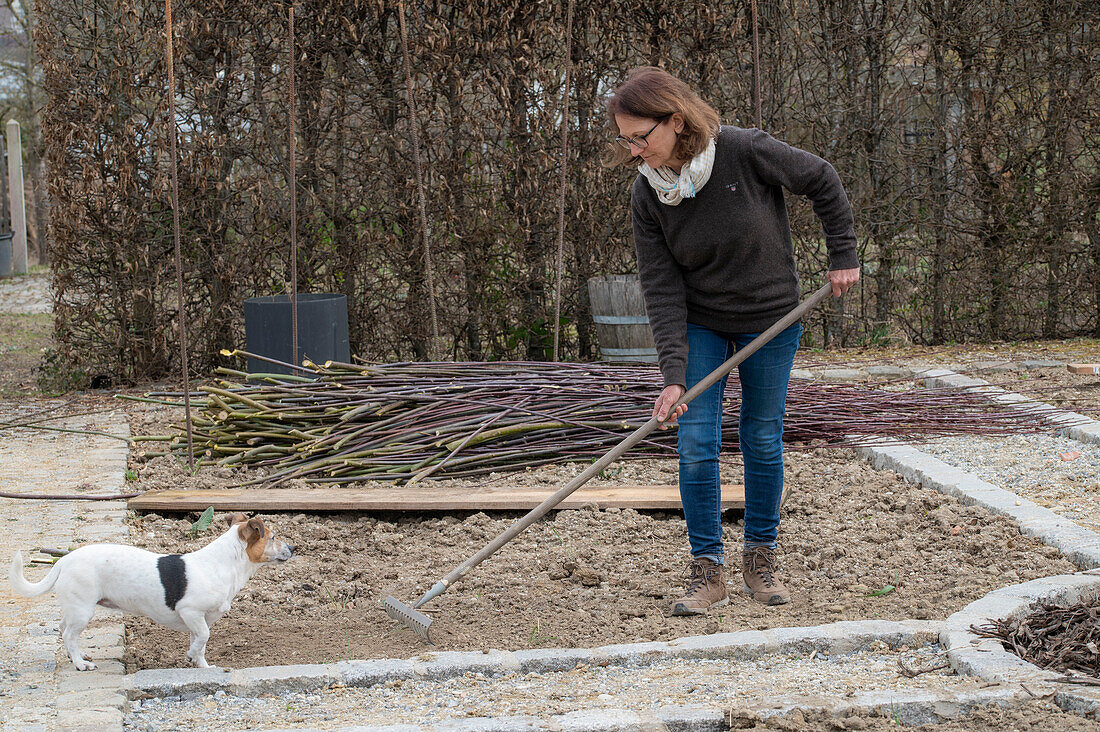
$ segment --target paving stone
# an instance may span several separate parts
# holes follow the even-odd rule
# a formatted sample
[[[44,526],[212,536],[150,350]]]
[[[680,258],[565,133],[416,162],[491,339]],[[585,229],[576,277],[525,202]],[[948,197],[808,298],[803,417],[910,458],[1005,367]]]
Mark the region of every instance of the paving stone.
[[[907,367],[888,365],[872,365],[865,368],[866,373],[870,376],[878,378],[907,378],[912,377],[914,373],[913,369]]]
[[[98,668],[93,671],[76,671],[69,663],[60,675],[57,689],[61,693],[76,692],[94,689],[116,688],[121,684],[122,667],[120,662],[108,660],[101,661],[95,661]]]
[[[101,708],[73,710],[63,710],[58,712],[57,721],[59,726],[67,732],[112,732],[116,730],[122,731],[124,715],[120,709]]]
[[[669,732],[723,732],[729,728],[726,722],[726,717],[722,710],[712,709],[703,709],[679,706],[669,706],[658,709],[654,716]]]
[[[1061,361],[1045,360],[1037,359],[1021,361],[1020,365],[1025,369],[1030,370],[1044,368],[1065,368],[1066,363]]]
[[[56,702],[59,710],[77,710],[87,708],[103,708],[112,707],[122,709],[126,702],[125,698],[117,689],[101,688],[86,691],[65,693],[57,697]]]
[[[532,649],[507,653],[493,650],[490,655],[499,653],[500,659],[497,666],[504,671],[513,671],[519,673],[537,672],[541,673],[571,670],[581,664],[588,664],[592,662],[592,654],[589,649],[575,648],[566,649]]]
[[[393,659],[384,659],[368,661],[345,661],[338,664],[343,684],[347,686],[371,686],[393,679],[408,679],[414,677],[414,665],[412,661]]]
[[[1072,439],[1091,444],[1100,444],[1100,422],[1094,422],[1077,426],[1072,426],[1062,429],[1061,433]]]
[[[291,691],[315,689],[342,682],[343,677],[340,669],[333,664],[310,664],[246,668],[220,673],[205,674],[192,676],[193,682],[180,689],[180,693],[210,693],[228,687],[238,696],[256,696]],[[194,669],[198,671],[208,671],[208,669]]]
[[[766,651],[771,653],[794,654],[808,654],[814,651],[828,652],[833,637],[824,626],[810,627],[776,628],[762,632],[767,639]]]
[[[834,382],[847,382],[863,380],[867,378],[867,372],[861,369],[840,368],[842,369],[824,369],[816,372],[817,379]]]
[[[1071,688],[1064,691],[1057,692],[1054,697],[1054,702],[1061,708],[1072,713],[1095,718],[1100,712],[1100,690],[1086,687],[1078,688]]]
[[[977,373],[1002,373],[1016,371],[1020,369],[1019,365],[1011,361],[982,361],[972,365],[968,370]]]
[[[618,665],[628,665],[645,662],[649,659],[667,654],[670,647],[666,642],[648,642],[646,643],[620,644],[607,645],[592,649],[592,659],[596,662],[604,661]]]
[[[948,656],[952,666],[960,675],[976,676],[987,681],[1022,683],[1036,683],[1058,677],[1060,674],[1042,671],[1033,665],[1014,655],[1005,651],[992,651],[984,652],[975,648],[965,648],[950,652]]]
[[[718,633],[677,639],[669,642],[671,656],[681,658],[729,658],[738,659],[756,657],[764,654],[769,638],[761,631],[742,631],[731,633]]]
[[[645,729],[648,722],[650,729],[657,729],[657,720],[630,710],[622,709],[603,709],[601,710],[583,710],[553,717],[553,721],[562,732],[617,732],[621,730],[634,730]]]
[[[428,679],[444,679],[462,675],[467,672],[482,673],[488,675],[501,671],[504,663],[514,667],[515,659],[506,659],[497,651],[486,654],[479,652],[445,652],[425,654],[415,660],[426,659],[416,664],[416,675]],[[549,661],[554,654],[552,652],[545,655],[542,659]]]
[[[131,698],[156,697],[167,697],[190,692],[211,693],[229,686],[231,682],[231,671],[224,668],[154,669],[141,670],[127,677],[126,682],[127,693]]]
[[[990,594],[972,603],[965,608],[965,612],[979,615],[992,620],[999,619],[1005,619],[1016,616],[1025,612],[1030,608],[1031,604],[1029,600],[1003,595],[999,596]]]
[[[506,732],[545,729],[541,721],[534,717],[514,717],[461,719],[449,720],[438,723],[432,725],[432,729],[438,732]]]

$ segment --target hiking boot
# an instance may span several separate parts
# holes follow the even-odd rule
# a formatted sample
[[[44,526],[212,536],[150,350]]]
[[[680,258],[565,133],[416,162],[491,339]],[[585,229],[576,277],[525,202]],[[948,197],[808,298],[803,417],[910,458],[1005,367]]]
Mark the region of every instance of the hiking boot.
[[[743,591],[757,601],[767,605],[778,605],[790,602],[790,593],[774,574],[776,570],[776,550],[765,546],[756,546],[743,550],[743,572],[744,584]]]
[[[684,596],[672,602],[671,615],[677,616],[703,614],[710,608],[727,604],[729,599],[723,566],[705,558],[691,560],[684,575],[688,582],[688,587]]]

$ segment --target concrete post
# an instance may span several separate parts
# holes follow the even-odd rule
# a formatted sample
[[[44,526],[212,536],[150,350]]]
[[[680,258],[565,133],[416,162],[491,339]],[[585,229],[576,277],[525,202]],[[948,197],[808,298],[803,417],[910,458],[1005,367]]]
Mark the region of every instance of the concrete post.
[[[6,130],[8,158],[9,189],[11,217],[12,243],[12,274],[26,274],[28,270],[27,241],[20,126],[16,119],[8,120]]]

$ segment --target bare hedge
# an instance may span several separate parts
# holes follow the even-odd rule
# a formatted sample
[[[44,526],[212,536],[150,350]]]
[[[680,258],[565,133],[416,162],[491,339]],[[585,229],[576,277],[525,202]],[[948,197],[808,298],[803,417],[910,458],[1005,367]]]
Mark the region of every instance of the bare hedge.
[[[811,343],[849,344],[901,339],[922,343],[1100,334],[1100,174],[1098,170],[1097,6],[1085,0],[891,1],[759,0],[764,128],[835,163],[856,209],[865,283],[840,311],[808,322]],[[421,128],[440,328],[450,358],[471,359],[549,359],[552,335],[566,2],[411,2],[406,8]],[[42,123],[53,205],[50,228],[60,349],[75,362],[138,379],[164,374],[174,366],[178,317],[172,253],[163,3],[116,0],[42,0],[37,35],[49,98]],[[296,4],[299,270],[303,291],[344,293],[348,296],[353,352],[375,360],[420,359],[429,351],[428,309],[395,1],[313,0]],[[191,352],[201,368],[212,365],[221,347],[243,345],[242,299],[287,291],[290,265],[285,4],[247,0],[181,0],[174,5],[181,218]],[[576,2],[562,318],[563,359],[597,356],[585,285],[589,276],[634,270],[628,207],[631,172],[599,166],[606,143],[600,99],[635,64],[661,64],[699,88],[730,125],[753,126],[751,21],[748,2]],[[809,205],[791,206],[799,265],[815,286],[827,260]]]

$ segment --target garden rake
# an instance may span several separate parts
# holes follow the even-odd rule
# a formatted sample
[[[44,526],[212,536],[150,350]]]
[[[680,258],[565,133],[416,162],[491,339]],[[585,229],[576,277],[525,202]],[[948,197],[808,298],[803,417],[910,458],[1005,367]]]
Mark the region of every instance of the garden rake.
[[[433,620],[418,609],[437,596],[543,516],[627,451],[642,440],[661,424],[658,418],[653,416],[580,474],[500,534],[487,545],[434,584],[412,607],[391,596],[387,596],[384,602],[385,611],[393,618],[408,626],[430,644],[429,630]],[[776,323],[736,353],[683,395],[681,399],[670,409],[670,414],[679,406],[688,403],[728,374],[743,361],[815,307],[831,293],[832,284],[826,284]]]

